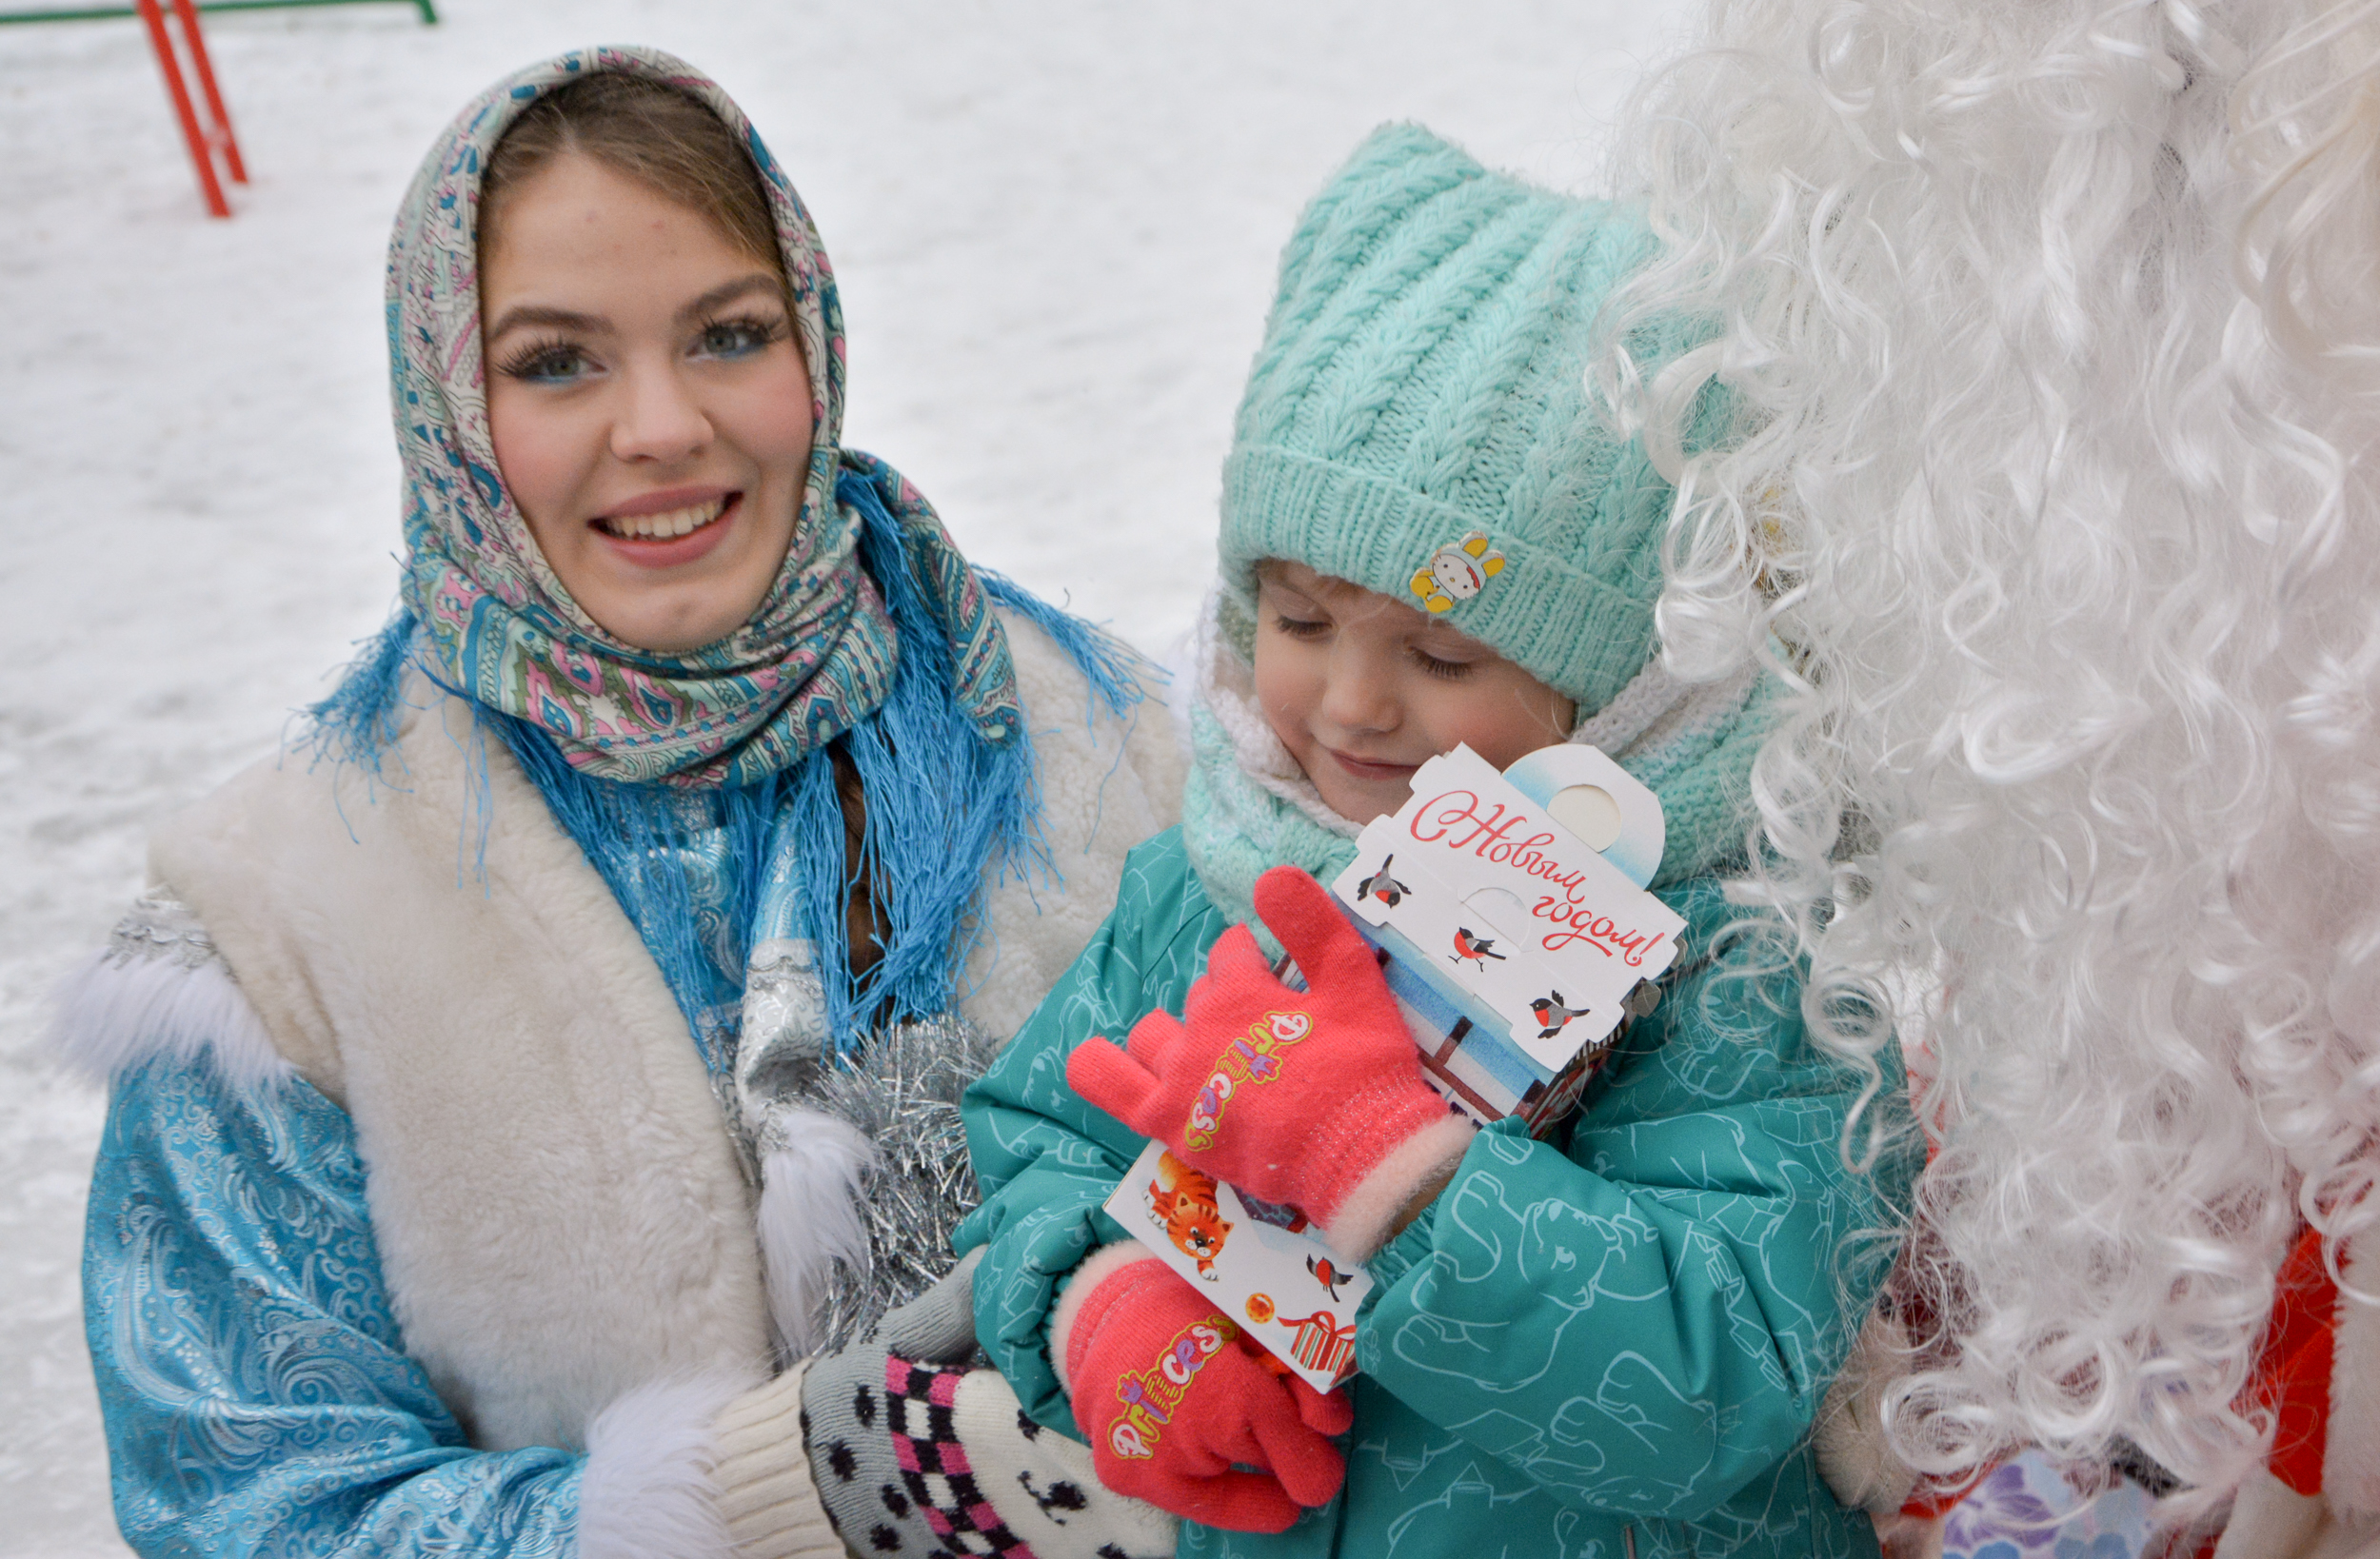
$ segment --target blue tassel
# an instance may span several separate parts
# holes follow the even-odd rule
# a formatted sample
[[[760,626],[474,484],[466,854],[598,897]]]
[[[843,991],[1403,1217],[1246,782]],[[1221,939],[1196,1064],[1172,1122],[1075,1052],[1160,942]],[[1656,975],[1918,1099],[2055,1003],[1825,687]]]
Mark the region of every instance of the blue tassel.
[[[310,727],[307,742],[316,759],[356,764],[368,772],[377,769],[379,755],[395,740],[401,708],[401,683],[415,623],[410,611],[401,603],[382,630],[365,642],[362,652],[340,672],[338,684],[327,697],[301,711]]]
[[[1118,719],[1129,718],[1129,711],[1145,698],[1142,681],[1157,670],[1131,647],[1090,623],[1037,597],[998,571],[978,567],[975,572],[993,601],[1045,631],[1083,671],[1095,701],[1104,701]],[[1096,715],[1096,702],[1086,703],[1086,722]]]

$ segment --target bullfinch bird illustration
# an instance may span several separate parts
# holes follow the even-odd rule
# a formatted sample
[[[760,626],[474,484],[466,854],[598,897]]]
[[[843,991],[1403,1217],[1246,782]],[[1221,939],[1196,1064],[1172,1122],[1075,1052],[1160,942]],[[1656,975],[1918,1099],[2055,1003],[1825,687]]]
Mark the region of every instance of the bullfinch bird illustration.
[[[1450,961],[1473,960],[1478,968],[1484,969],[1484,960],[1492,958],[1503,962],[1506,956],[1493,951],[1493,940],[1479,936],[1466,928],[1458,927],[1455,935],[1454,943],[1456,951]]]
[[[1384,858],[1379,870],[1358,884],[1359,899],[1377,898],[1393,910],[1411,890],[1392,877],[1390,871],[1394,858],[1392,854]]]
[[[1339,1300],[1339,1286],[1350,1280],[1351,1274],[1338,1270],[1329,1259],[1316,1257],[1310,1254],[1305,1257],[1308,1270],[1326,1290],[1335,1303]]]
[[[1585,1015],[1589,1009],[1572,1009],[1564,1005],[1562,995],[1556,989],[1547,997],[1532,999],[1530,1008],[1543,1027],[1537,1037],[1541,1039],[1554,1037],[1573,1018]]]

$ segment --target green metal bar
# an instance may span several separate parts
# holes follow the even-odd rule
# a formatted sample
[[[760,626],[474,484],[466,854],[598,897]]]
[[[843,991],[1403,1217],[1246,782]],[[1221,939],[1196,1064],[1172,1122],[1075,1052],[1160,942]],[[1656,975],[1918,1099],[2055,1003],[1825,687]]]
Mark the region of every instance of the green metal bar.
[[[132,18],[139,13],[131,4],[24,11],[0,10],[0,25]],[[372,3],[399,3],[399,0],[199,0],[198,9],[202,13]],[[434,0],[401,0],[417,8],[426,25],[438,22]]]

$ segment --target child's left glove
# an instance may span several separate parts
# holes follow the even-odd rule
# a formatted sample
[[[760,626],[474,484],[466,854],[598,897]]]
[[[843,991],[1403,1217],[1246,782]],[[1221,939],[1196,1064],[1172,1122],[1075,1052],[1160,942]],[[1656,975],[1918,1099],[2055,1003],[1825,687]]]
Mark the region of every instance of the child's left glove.
[[[1078,1303],[1061,1304],[1054,1345],[1065,1362],[1064,1378],[1077,1422],[1090,1440],[1094,1468],[1105,1488],[1207,1525],[1244,1531],[1279,1532],[1294,1523],[1301,1508],[1328,1504],[1344,1481],[1345,1459],[1328,1437],[1351,1429],[1354,1410],[1345,1392],[1319,1393],[1248,1345],[1211,1301],[1157,1259],[1121,1251],[1121,1264],[1094,1259],[1075,1282],[1092,1288]]]
[[[1257,911],[1298,963],[1309,988],[1295,992],[1276,977],[1246,925],[1233,927],[1213,946],[1205,974],[1191,987],[1180,1021],[1161,1011],[1147,1014],[1131,1031],[1128,1055],[1101,1037],[1086,1041],[1068,1057],[1067,1081],[1082,1097],[1144,1135],[1160,1139],[1180,1160],[1262,1200],[1295,1205],[1318,1225],[1335,1251],[1355,1261],[1369,1259],[1414,1192],[1464,1153],[1475,1132],[1422,1077],[1417,1048],[1370,947],[1311,875],[1281,865],[1260,876],[1253,893]]]

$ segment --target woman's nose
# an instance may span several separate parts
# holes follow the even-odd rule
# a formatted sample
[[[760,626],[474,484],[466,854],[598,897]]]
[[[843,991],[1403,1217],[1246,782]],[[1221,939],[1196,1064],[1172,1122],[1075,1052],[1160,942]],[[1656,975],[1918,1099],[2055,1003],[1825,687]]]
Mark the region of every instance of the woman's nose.
[[[610,446],[613,456],[624,461],[668,461],[684,459],[704,449],[713,437],[712,424],[680,376],[666,367],[649,366],[631,370],[625,375],[625,399],[611,428]]]

